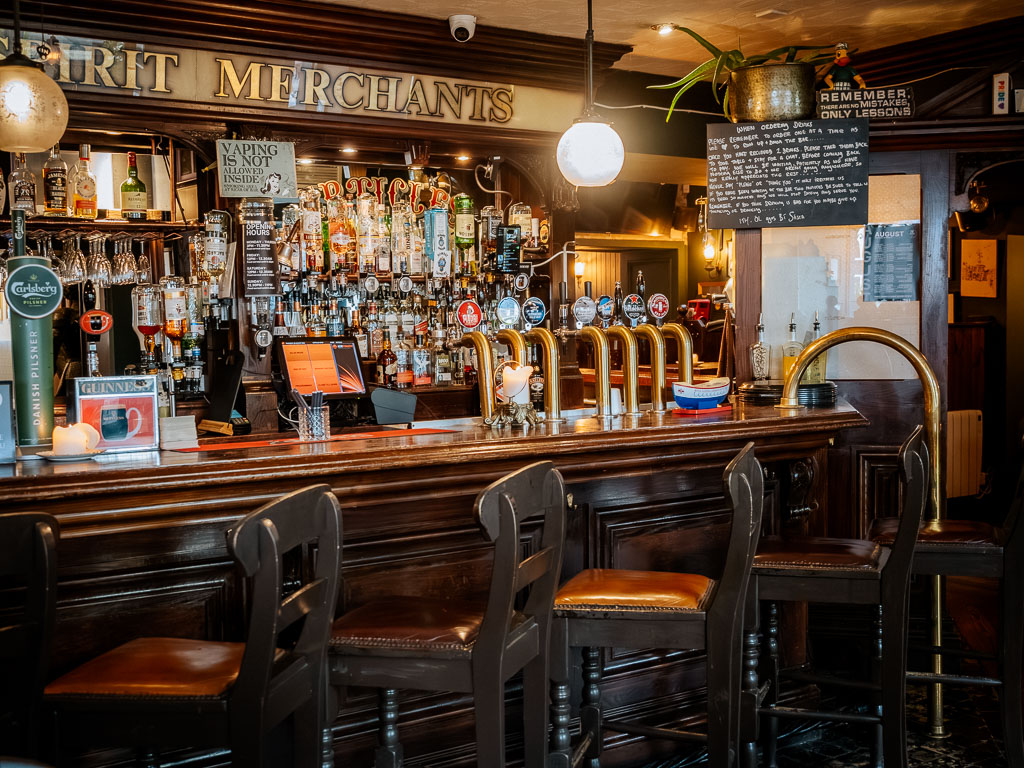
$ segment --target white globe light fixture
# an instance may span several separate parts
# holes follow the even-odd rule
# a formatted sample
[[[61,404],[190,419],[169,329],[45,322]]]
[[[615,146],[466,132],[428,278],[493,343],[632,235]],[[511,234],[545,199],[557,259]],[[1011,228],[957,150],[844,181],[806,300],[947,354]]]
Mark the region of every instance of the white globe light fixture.
[[[45,73],[41,64],[33,62],[22,54],[19,0],[14,1],[14,33],[15,51],[0,63],[0,151],[29,153],[46,151],[59,141],[66,129],[68,120],[68,103],[60,86]]]
[[[592,0],[587,0],[588,26],[586,37],[586,76],[584,113],[560,137],[556,153],[556,160],[560,171],[567,181],[574,186],[595,187],[608,185],[615,180],[623,166],[625,152],[621,138],[608,122],[601,119],[593,109],[593,43]]]

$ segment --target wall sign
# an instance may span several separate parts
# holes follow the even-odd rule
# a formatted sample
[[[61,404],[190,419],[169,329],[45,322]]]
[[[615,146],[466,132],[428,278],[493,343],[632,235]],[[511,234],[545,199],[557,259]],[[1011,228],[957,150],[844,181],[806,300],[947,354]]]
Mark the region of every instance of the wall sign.
[[[898,301],[915,301],[919,299],[918,287],[920,276],[920,264],[918,242],[918,222],[902,222],[887,224],[868,224],[865,230],[863,292],[865,302]]]
[[[111,377],[85,377],[72,379],[69,422],[87,422],[100,432],[101,438],[96,447],[114,453],[157,449],[159,445],[159,423],[157,397],[158,384],[156,376],[115,376]]]
[[[765,123],[713,124],[707,126],[708,160],[708,227],[712,229],[862,225],[867,222],[868,202],[868,121],[864,119]]]
[[[961,243],[960,292],[964,297],[998,298],[997,278],[997,241],[989,239],[963,239]]]
[[[885,119],[913,117],[915,108],[913,89],[908,85],[888,88],[848,89],[824,89],[817,91],[817,114],[819,118],[834,119],[865,118]]]
[[[398,119],[455,124],[504,125],[515,129],[562,132],[583,109],[582,93],[526,86],[439,77],[324,63],[120,41],[58,35],[52,49],[60,53],[56,63],[48,63],[45,71],[66,89],[262,109],[304,111],[326,114]],[[37,32],[23,34],[23,50],[37,61],[36,47],[42,40]],[[0,30],[0,53],[6,55],[13,50],[11,30]]]
[[[253,198],[266,197],[278,199],[296,197],[297,191],[294,152],[294,145],[290,142],[252,141],[246,140],[217,140],[218,180],[221,196],[235,198],[248,197]]]

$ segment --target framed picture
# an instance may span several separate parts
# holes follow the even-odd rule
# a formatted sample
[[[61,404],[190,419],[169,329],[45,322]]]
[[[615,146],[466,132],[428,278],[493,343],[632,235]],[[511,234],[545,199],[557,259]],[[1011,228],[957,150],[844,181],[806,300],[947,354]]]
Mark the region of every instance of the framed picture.
[[[997,240],[966,239],[961,241],[961,295],[967,297],[998,298],[997,280]]]
[[[197,177],[194,151],[187,149],[175,149],[176,176],[176,182],[180,184],[195,181]]]

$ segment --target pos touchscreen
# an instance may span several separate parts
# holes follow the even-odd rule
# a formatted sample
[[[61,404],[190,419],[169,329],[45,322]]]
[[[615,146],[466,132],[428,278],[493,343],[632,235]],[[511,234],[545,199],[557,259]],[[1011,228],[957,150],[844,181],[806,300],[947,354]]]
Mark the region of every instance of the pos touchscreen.
[[[279,348],[282,369],[289,389],[295,388],[301,395],[309,395],[315,391],[323,392],[325,396],[336,396],[362,394],[366,391],[361,371],[358,350],[353,342],[329,340],[280,341]]]

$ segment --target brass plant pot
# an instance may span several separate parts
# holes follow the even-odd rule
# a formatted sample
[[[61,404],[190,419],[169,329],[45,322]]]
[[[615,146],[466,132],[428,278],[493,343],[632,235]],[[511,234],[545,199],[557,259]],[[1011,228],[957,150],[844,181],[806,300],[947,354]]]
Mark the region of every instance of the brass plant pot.
[[[731,72],[728,101],[732,122],[756,122],[805,119],[814,116],[816,107],[814,86],[816,78],[815,68],[805,62],[765,64],[741,68]]]

